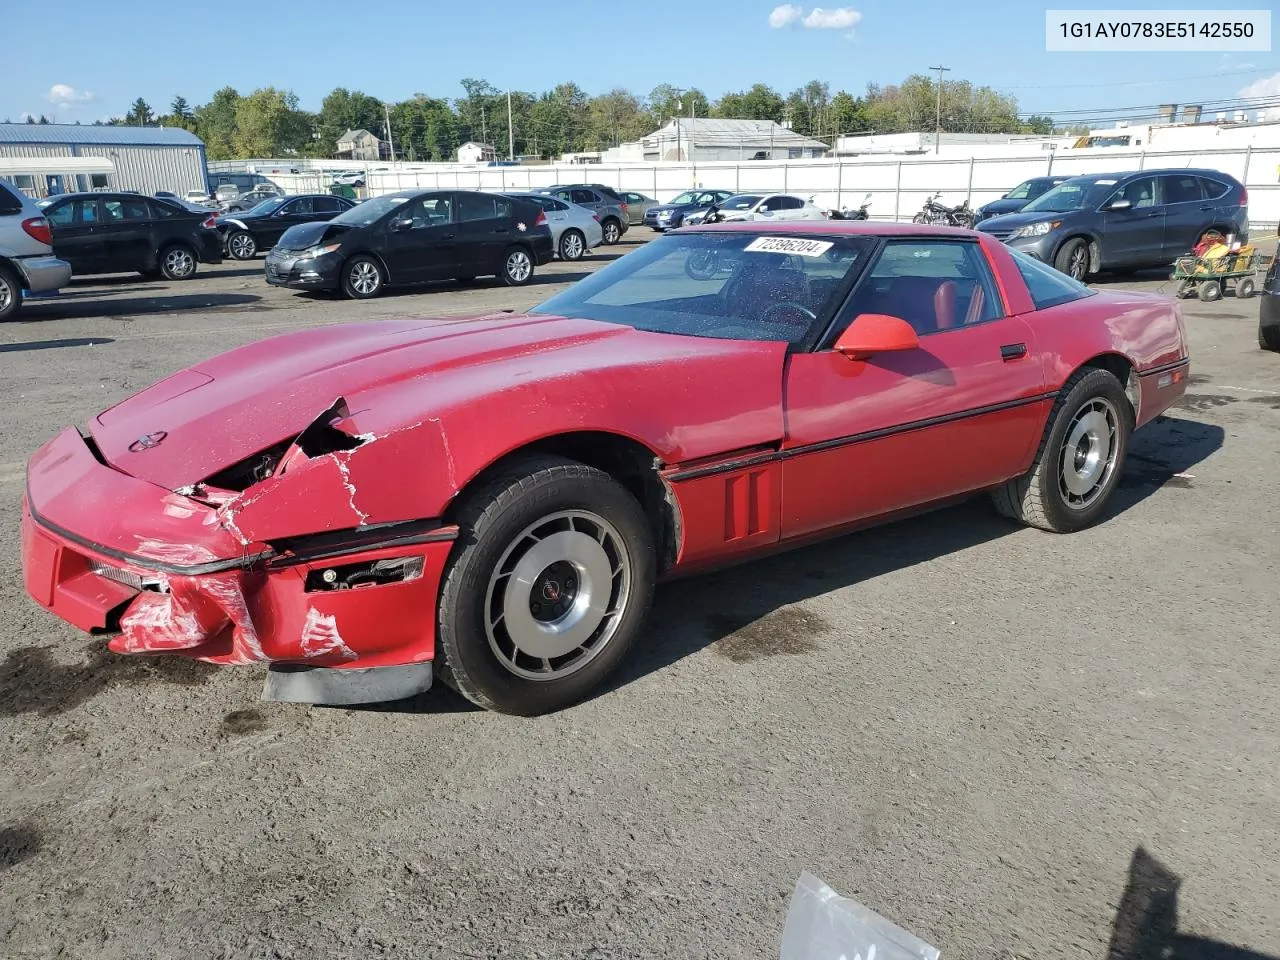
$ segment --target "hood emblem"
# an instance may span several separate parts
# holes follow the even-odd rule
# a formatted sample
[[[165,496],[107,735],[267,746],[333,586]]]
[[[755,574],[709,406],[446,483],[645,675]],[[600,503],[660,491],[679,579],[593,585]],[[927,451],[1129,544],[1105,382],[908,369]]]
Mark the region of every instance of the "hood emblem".
[[[156,447],[167,437],[167,432],[163,431],[158,431],[140,437],[128,446],[129,452],[138,452]]]

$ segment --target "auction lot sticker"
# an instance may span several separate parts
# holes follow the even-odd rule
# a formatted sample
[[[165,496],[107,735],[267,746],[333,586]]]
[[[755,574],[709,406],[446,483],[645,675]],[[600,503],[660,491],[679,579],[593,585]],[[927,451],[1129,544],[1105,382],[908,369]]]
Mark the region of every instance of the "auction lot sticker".
[[[1272,11],[1268,9],[1244,10],[1090,10],[1046,10],[1046,52],[1164,52],[1185,51],[1208,52],[1255,51],[1268,52],[1272,50]]]
[[[758,237],[745,247],[743,251],[754,252],[782,253],[810,257],[817,257],[829,250],[835,244],[831,242],[801,238],[775,237]]]

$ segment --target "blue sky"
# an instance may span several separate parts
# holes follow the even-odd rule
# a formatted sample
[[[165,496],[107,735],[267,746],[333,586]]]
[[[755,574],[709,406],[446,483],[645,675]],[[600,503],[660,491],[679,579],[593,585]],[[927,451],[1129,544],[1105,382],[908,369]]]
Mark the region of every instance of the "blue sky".
[[[0,119],[43,113],[62,122],[86,122],[123,113],[138,95],[163,113],[176,93],[197,105],[227,83],[244,92],[267,84],[294,90],[311,110],[333,86],[348,86],[393,102],[419,92],[451,98],[461,96],[460,78],[481,77],[502,88],[541,90],[571,79],[592,94],[620,85],[640,94],[663,82],[702,89],[712,97],[762,81],[785,93],[814,78],[859,94],[870,81],[887,85],[937,63],[952,68],[947,79],[965,79],[1015,95],[1023,112],[1051,112],[1225,100],[1245,92],[1280,96],[1280,57],[1275,53],[1045,53],[1044,24],[1045,5],[989,0],[983,5],[945,0],[863,0],[815,12],[809,3],[772,15],[778,0],[628,0],[557,7],[514,0],[461,3],[437,0],[384,0],[369,4],[316,0],[301,5],[226,6],[136,0],[126,8],[93,0],[62,0],[51,8],[23,2],[6,11],[6,33],[25,39],[8,46],[0,72]],[[1128,0],[1126,8],[1169,9],[1162,5]]]

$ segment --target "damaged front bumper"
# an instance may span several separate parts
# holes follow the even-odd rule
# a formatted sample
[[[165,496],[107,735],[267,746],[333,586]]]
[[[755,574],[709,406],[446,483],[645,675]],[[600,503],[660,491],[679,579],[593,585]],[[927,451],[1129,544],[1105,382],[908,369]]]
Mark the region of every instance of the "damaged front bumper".
[[[363,674],[366,685],[373,668],[428,664],[433,660],[437,590],[457,529],[434,521],[381,523],[263,542],[243,542],[227,508],[235,499],[217,506],[127,475],[100,462],[84,437],[68,428],[32,457],[22,519],[22,554],[26,590],[39,604],[84,631],[119,630],[108,646],[119,654],[173,653],[217,664],[291,664],[290,674],[317,667]],[[336,695],[326,702],[356,702]]]

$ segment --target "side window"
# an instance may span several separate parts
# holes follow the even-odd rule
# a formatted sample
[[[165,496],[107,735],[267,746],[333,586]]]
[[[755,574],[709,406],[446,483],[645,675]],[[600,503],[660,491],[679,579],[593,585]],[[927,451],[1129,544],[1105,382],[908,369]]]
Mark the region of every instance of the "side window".
[[[151,210],[152,219],[163,219],[170,218],[176,215],[178,211],[173,204],[157,200],[152,200],[148,202]]]
[[[1092,291],[1084,284],[1046,264],[1014,249],[1008,248],[1013,257],[1035,306],[1039,310],[1080,299],[1092,295]]]
[[[757,207],[759,212],[772,212],[781,209],[780,202],[780,198],[776,197],[769,197]]]
[[[90,174],[90,188],[96,190],[104,190],[108,188],[108,174]]]
[[[78,200],[74,202],[76,210],[74,220],[78,223],[94,223],[99,222],[100,218],[98,203],[96,200]]]
[[[485,220],[510,215],[510,202],[493,195],[463,193],[458,195],[458,222]]]
[[[780,199],[780,208],[785,210],[790,209],[799,209],[803,207],[803,201],[795,197],[785,196]]]
[[[1004,315],[996,286],[985,257],[977,243],[940,240],[912,240],[887,242],[876,262],[860,282],[844,312],[841,330],[860,315],[874,313],[896,316],[905,320],[922,336],[998,319]]]
[[[16,196],[2,184],[0,184],[0,215],[10,215],[22,213],[23,205],[20,199]]]
[[[451,214],[451,202],[448,195],[436,195],[413,201],[402,208],[394,215],[394,221],[412,220],[411,229],[420,229],[449,223]]]
[[[314,213],[325,214],[334,213],[344,209],[338,202],[337,198],[333,197],[316,197],[312,199]]]
[[[1108,200],[1108,204],[1120,199],[1128,199],[1133,209],[1156,206],[1156,181],[1154,177],[1143,177],[1131,181],[1116,191]]]
[[[1204,194],[1203,195],[1205,199],[1216,200],[1225,197],[1231,190],[1230,186],[1220,181],[1208,178],[1202,178]]]
[[[44,214],[51,224],[55,226],[67,226],[73,223],[75,203],[67,202],[60,205],[52,206],[45,209]]]
[[[131,221],[145,221],[151,219],[149,210],[146,201],[141,199],[127,199],[123,200],[104,200],[102,204],[106,222]]]
[[[548,198],[547,203],[547,208],[555,212],[567,212],[570,208],[567,204],[557,200]]]
[[[603,202],[593,191],[585,189],[573,189],[570,194],[571,201],[580,205],[591,206]]]
[[[287,205],[287,211],[288,215],[309,215],[316,212],[313,198],[309,197],[303,197],[295,200]]]
[[[1188,175],[1168,175],[1161,177],[1164,200],[1164,204],[1174,204],[1194,202],[1199,202],[1202,198],[1199,178]]]

